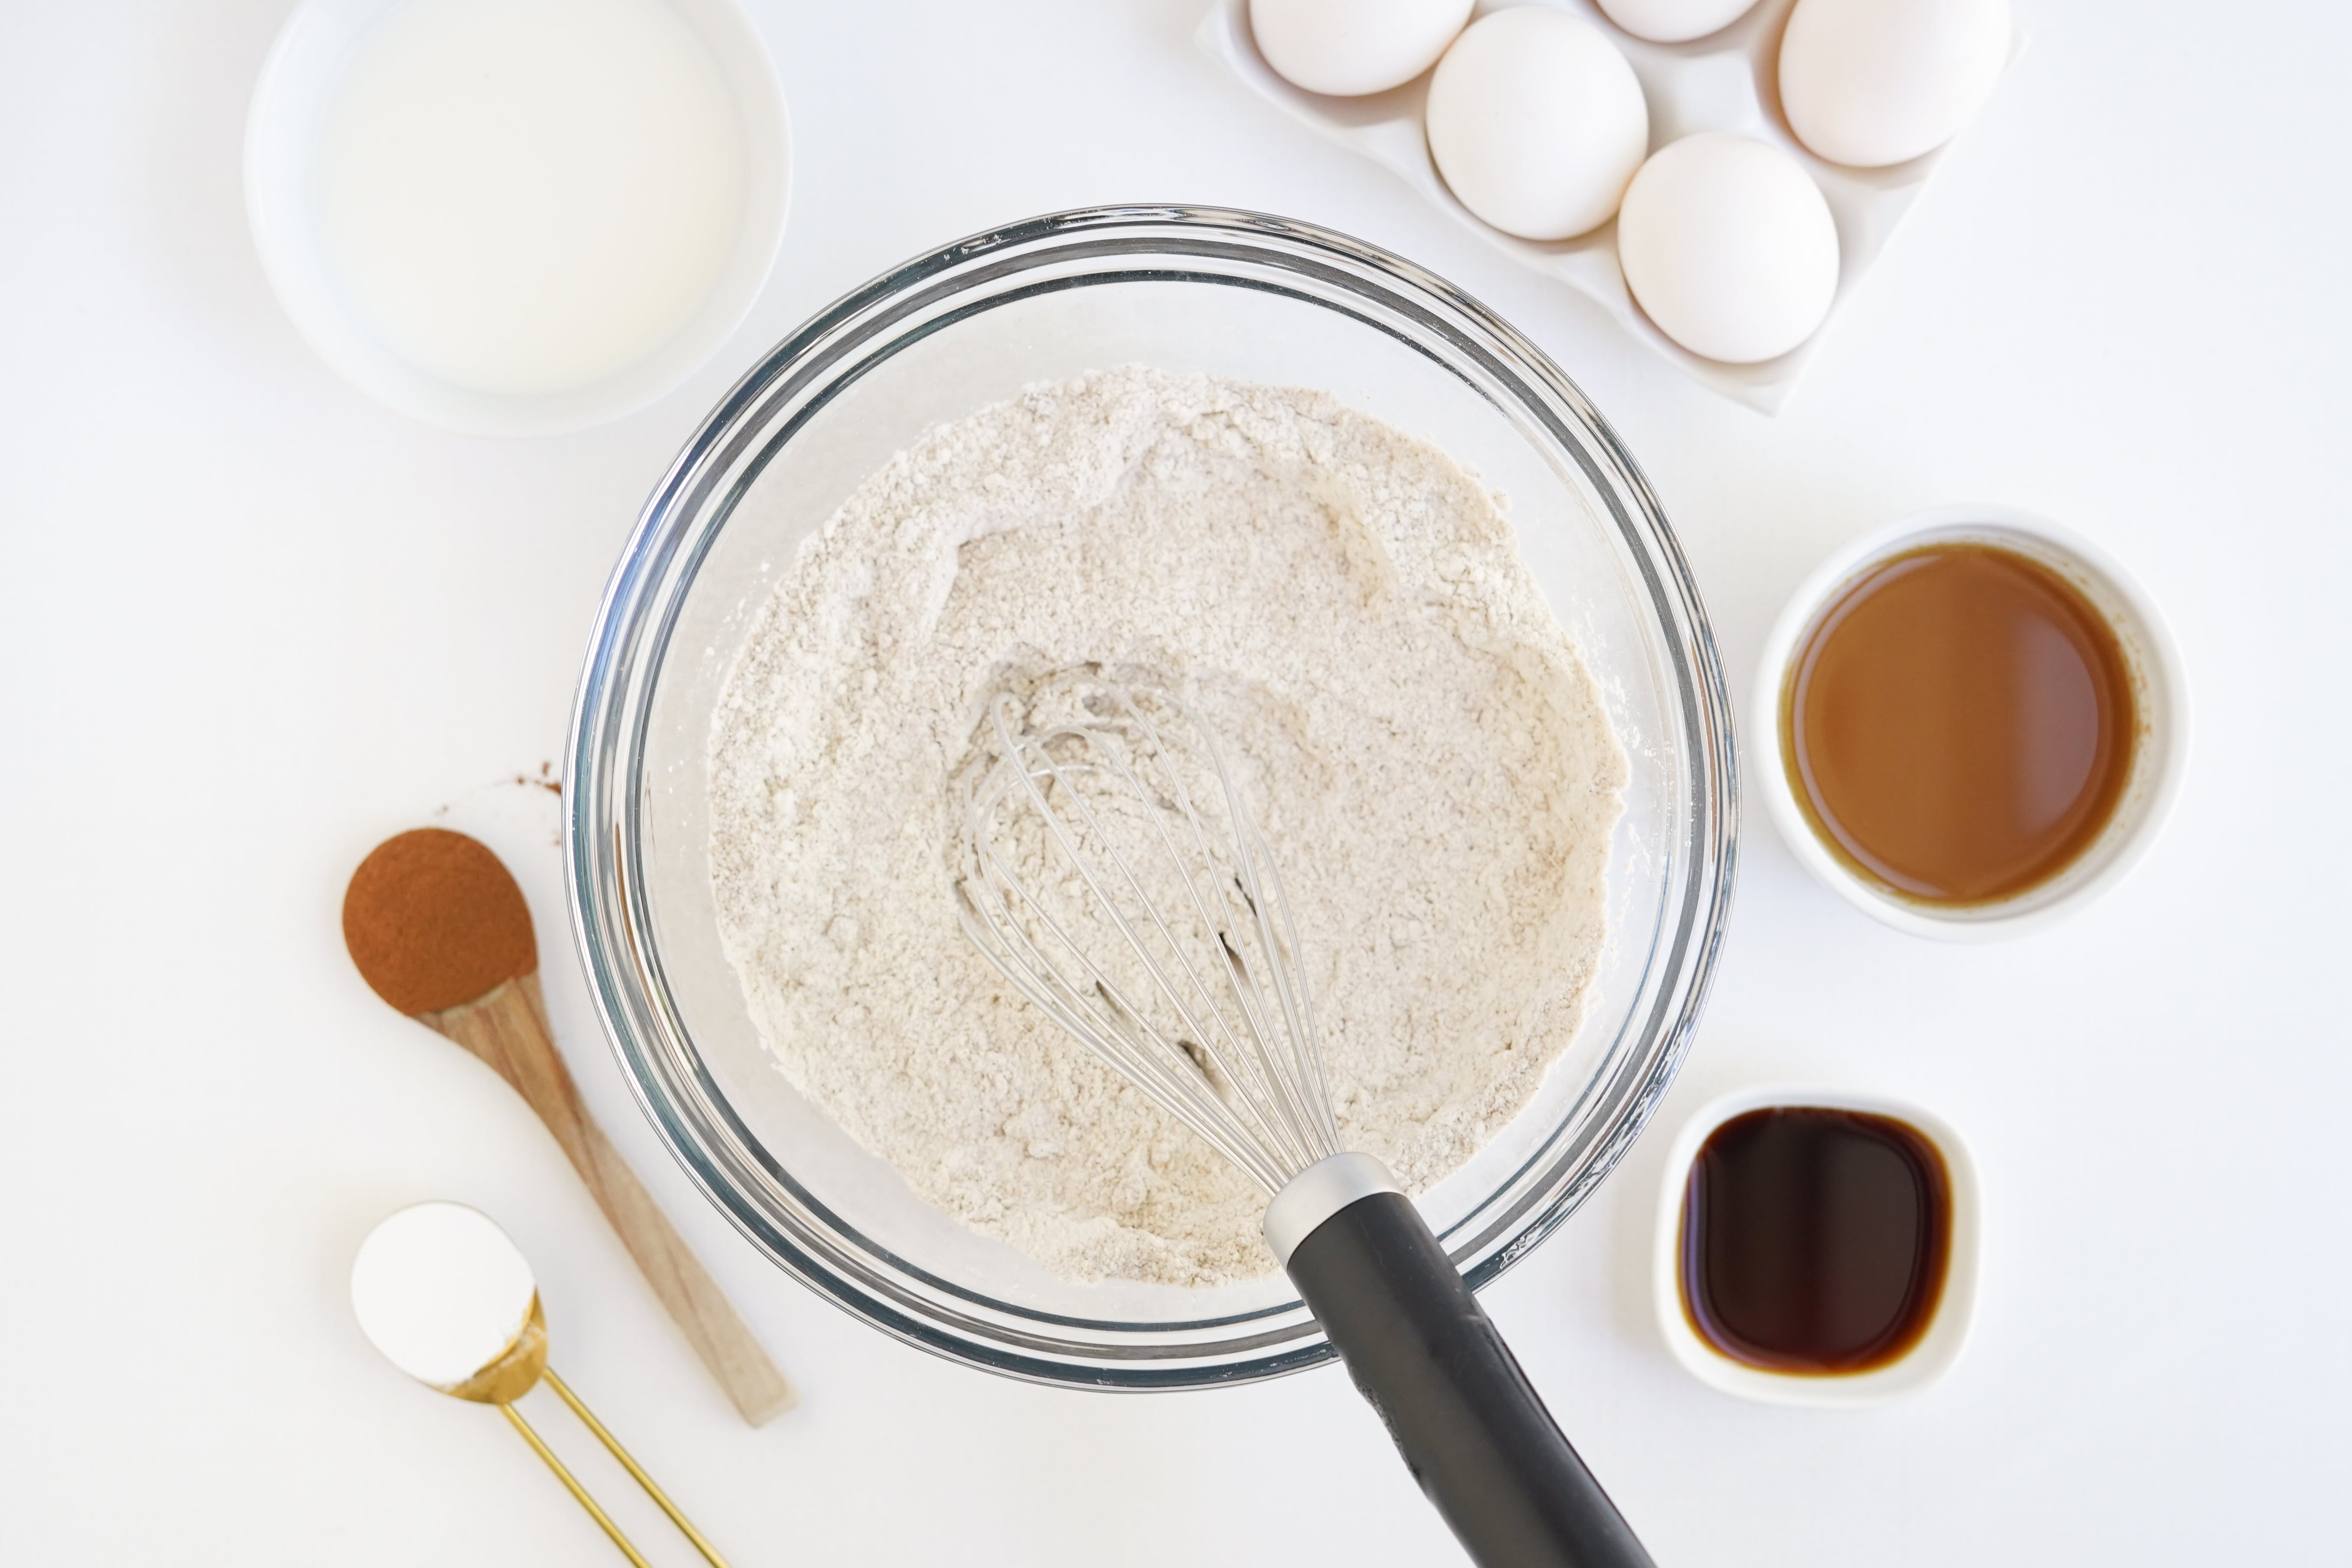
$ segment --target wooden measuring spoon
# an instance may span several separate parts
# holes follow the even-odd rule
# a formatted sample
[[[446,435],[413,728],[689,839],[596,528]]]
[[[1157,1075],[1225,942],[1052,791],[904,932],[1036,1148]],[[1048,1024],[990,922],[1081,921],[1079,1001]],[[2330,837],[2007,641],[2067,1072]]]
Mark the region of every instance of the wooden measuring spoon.
[[[385,1002],[462,1046],[499,1073],[525,1100],[553,1134],[667,1310],[747,1423],[760,1426],[798,1402],[794,1391],[587,1111],[551,1038],[539,979],[533,926],[520,889],[492,851],[470,837],[442,829],[418,829],[384,841],[361,863],[347,889],[341,918],[347,947],[362,977]]]

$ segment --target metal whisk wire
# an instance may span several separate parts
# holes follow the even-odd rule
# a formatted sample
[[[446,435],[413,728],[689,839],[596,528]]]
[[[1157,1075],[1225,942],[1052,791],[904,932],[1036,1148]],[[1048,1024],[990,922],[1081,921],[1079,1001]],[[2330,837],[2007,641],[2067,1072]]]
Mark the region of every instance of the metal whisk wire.
[[[992,696],[980,729],[980,752],[961,776],[957,888],[960,915],[970,938],[1018,990],[1274,1194],[1302,1171],[1340,1150],[1295,927],[1267,843],[1212,734],[1166,689],[1086,670],[1052,677],[1023,699],[1004,690]],[[1214,782],[1207,814],[1184,779],[1186,771]],[[1092,926],[1114,953],[1092,952],[1079,926]]]

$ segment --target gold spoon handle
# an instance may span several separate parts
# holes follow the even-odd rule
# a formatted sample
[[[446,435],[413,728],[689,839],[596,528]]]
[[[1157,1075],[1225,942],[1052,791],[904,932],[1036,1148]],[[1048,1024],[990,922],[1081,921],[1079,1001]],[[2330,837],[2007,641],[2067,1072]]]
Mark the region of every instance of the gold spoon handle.
[[[499,1406],[524,1439],[554,1473],[579,1503],[602,1528],[635,1568],[652,1568],[615,1523],[509,1402]]]
[[[730,1568],[723,1558],[556,1373],[551,1366],[544,1370],[543,1378],[565,1404],[611,1453],[713,1568]]]

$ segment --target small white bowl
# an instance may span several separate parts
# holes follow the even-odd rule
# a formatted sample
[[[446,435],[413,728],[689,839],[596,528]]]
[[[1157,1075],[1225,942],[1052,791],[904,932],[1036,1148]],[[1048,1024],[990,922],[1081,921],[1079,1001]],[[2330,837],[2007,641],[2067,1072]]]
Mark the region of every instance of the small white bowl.
[[[789,128],[783,95],[760,34],[735,0],[665,0],[704,41],[736,103],[743,134],[746,195],[735,247],[698,310],[658,349],[591,384],[541,395],[503,395],[458,384],[419,369],[383,343],[339,289],[319,230],[313,184],[320,132],[353,56],[370,28],[404,0],[304,0],[283,26],[260,74],[247,119],[243,167],[248,219],[263,267],[280,305],[312,348],[344,379],[389,406],[427,423],[466,434],[509,437],[555,434],[598,425],[642,407],[676,387],[709,360],[741,321],[767,281],[783,231],[791,170]]]
[[[2008,938],[2050,924],[2078,910],[2121,879],[2150,845],[2179,795],[2190,741],[2188,694],[2176,646],[2160,613],[2129,575],[2099,548],[2051,522],[2015,509],[1990,504],[1937,508],[1869,532],[1833,553],[1805,580],[1782,610],[1765,644],[1751,706],[1749,745],[1760,763],[1748,772],[1785,843],[1816,879],[1864,912],[1911,934],[1959,942]],[[1906,897],[1853,870],[1821,840],[1792,788],[1780,717],[1791,661],[1820,615],[1862,576],[1887,558],[1938,543],[1981,543],[2010,549],[2051,568],[2085,595],[2117,634],[2130,670],[2140,724],[2130,774],[2114,814],[2097,839],[2056,878],[2008,899],[1971,907],[1943,907]]]
[[[1719,1391],[1767,1403],[1817,1407],[1862,1407],[1919,1393],[1941,1378],[1958,1360],[1970,1329],[1978,1285],[1982,1220],[1980,1190],[1967,1146],[1948,1122],[1914,1106],[1881,1096],[1801,1086],[1765,1086],[1729,1092],[1704,1105],[1683,1124],[1669,1149],[1660,1194],[1654,1250],[1653,1291],[1659,1327],[1675,1359],[1697,1380]],[[1751,1111],[1780,1108],[1847,1110],[1906,1122],[1934,1144],[1944,1160],[1951,1204],[1949,1253],[1941,1293],[1929,1329],[1899,1361],[1863,1373],[1802,1374],[1766,1371],[1732,1359],[1701,1338],[1686,1313],[1682,1287],[1682,1217],[1691,1170],[1706,1140],[1725,1122]]]

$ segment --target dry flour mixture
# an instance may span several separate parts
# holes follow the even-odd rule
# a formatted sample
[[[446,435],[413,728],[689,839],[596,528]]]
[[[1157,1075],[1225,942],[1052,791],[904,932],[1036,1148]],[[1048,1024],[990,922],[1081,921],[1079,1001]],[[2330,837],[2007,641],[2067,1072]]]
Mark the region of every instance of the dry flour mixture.
[[[1455,1169],[1524,1104],[1575,1030],[1603,936],[1604,869],[1627,765],[1590,677],[1519,561],[1496,500],[1444,453],[1318,393],[1128,367],[1034,390],[930,432],[866,482],[801,552],[738,656],[710,735],[711,862],[722,933],[759,1029],[787,1078],[925,1199],[1068,1278],[1212,1285],[1271,1272],[1256,1188],[1003,983],[961,931],[950,883],[950,779],[966,758],[982,700],[1000,680],[1092,661],[1160,670],[1239,765],[1294,904],[1342,1136],[1418,1190]]]

